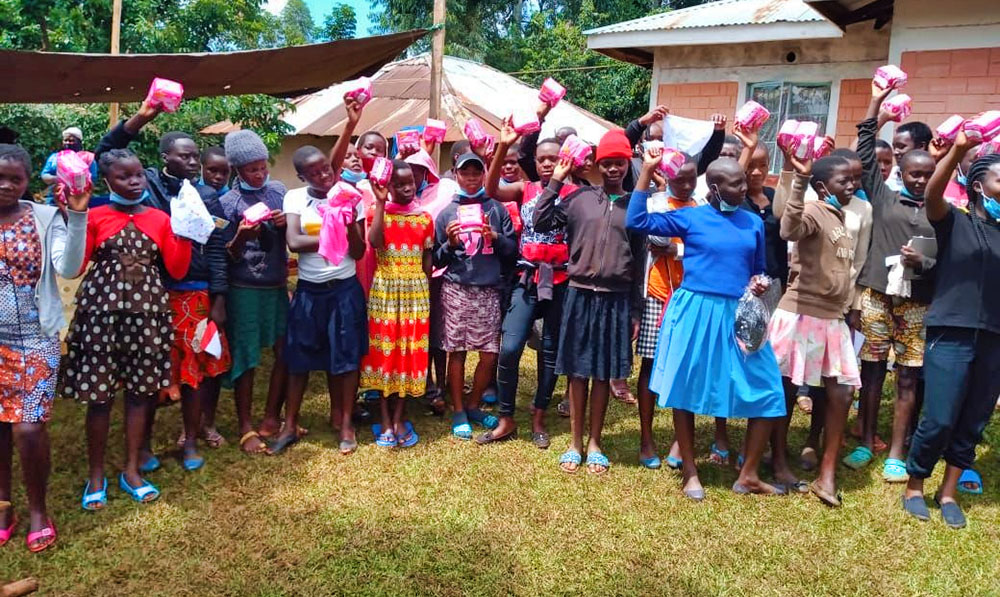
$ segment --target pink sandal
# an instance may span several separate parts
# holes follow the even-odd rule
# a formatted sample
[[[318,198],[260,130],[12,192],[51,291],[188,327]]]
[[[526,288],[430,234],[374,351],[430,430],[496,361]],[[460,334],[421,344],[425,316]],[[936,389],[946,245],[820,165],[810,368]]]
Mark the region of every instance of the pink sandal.
[[[4,545],[9,541],[15,530],[17,524],[17,520],[16,516],[13,516],[10,524],[7,529],[0,529],[0,548]]]
[[[57,534],[54,524],[50,518],[47,522],[48,526],[39,531],[27,534],[26,544],[30,552],[35,553],[41,552],[55,543]],[[44,539],[41,543],[34,545],[39,539]]]

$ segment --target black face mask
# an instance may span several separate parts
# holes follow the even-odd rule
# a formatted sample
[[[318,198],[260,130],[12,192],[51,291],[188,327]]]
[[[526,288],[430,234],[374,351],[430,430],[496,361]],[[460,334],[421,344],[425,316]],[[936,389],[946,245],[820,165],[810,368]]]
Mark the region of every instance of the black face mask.
[[[64,144],[64,148],[72,150],[77,152],[82,151],[83,147],[82,141],[76,140],[68,144]]]

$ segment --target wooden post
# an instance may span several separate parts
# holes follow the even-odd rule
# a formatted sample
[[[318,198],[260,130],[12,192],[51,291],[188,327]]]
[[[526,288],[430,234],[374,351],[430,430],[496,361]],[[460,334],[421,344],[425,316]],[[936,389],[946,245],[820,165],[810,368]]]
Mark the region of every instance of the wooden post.
[[[446,0],[434,0],[433,11],[433,24],[438,28],[433,32],[431,56],[431,67],[429,109],[429,118],[441,119],[442,114],[441,108],[443,61],[445,38]],[[440,151],[440,144],[436,144],[432,157],[435,163],[439,163]]]
[[[122,8],[122,0],[113,0],[112,28],[111,33],[111,55],[117,55],[120,51],[120,32]],[[117,123],[119,116],[119,104],[116,102],[112,102],[109,108],[109,129],[114,127]]]

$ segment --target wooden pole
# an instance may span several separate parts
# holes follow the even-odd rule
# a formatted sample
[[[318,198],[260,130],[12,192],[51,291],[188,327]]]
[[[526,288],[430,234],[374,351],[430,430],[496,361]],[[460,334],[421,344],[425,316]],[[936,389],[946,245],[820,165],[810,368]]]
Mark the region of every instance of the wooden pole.
[[[111,55],[117,55],[120,51],[120,32],[122,8],[122,0],[113,0],[112,28],[111,33]],[[117,123],[119,116],[119,104],[116,102],[112,102],[109,108],[109,128],[113,128]]]
[[[429,118],[441,119],[441,106],[443,63],[445,40],[446,0],[434,0],[433,11],[433,25],[438,28],[433,32],[431,58]],[[435,163],[439,163],[440,151],[440,144],[435,146],[433,158]]]

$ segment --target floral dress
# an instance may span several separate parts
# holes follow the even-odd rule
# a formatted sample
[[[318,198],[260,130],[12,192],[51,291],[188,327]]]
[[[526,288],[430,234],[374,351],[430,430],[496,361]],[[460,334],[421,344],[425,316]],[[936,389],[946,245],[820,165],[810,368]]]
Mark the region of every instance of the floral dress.
[[[48,420],[55,391],[60,357],[59,339],[42,333],[35,295],[36,286],[41,276],[43,252],[33,213],[30,209],[26,214],[13,223],[0,226],[0,423],[40,423]]]
[[[424,395],[428,365],[430,304],[429,285],[423,267],[423,253],[432,247],[434,231],[432,219],[426,214],[396,214],[386,213],[384,217],[385,248],[376,251],[377,265],[369,296],[369,352],[362,362],[360,386],[364,389],[381,391],[385,396],[418,397]]]

